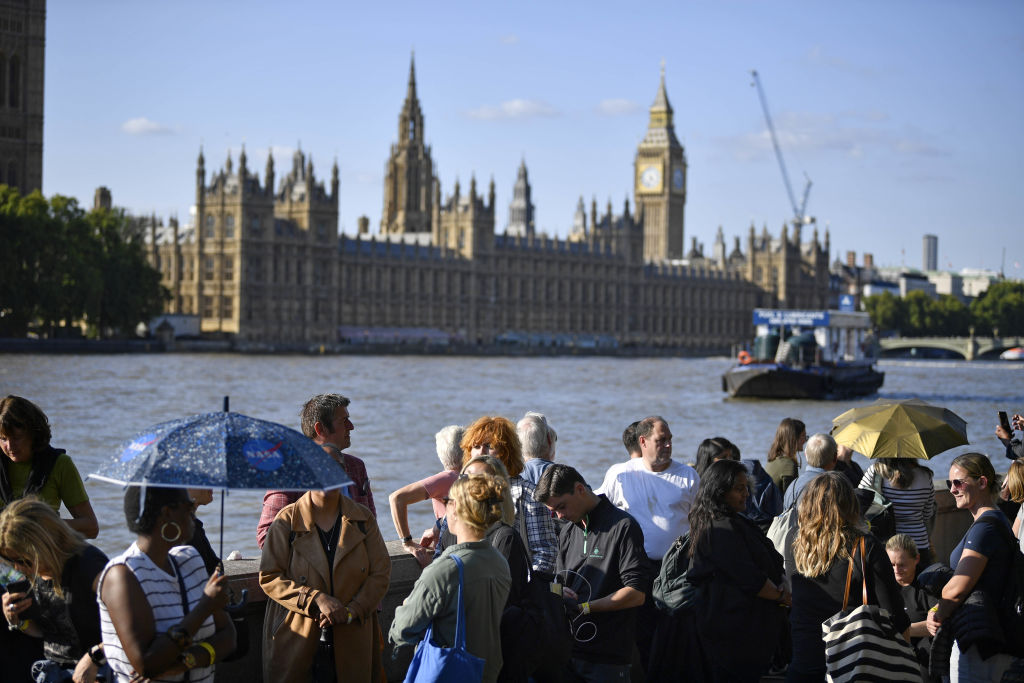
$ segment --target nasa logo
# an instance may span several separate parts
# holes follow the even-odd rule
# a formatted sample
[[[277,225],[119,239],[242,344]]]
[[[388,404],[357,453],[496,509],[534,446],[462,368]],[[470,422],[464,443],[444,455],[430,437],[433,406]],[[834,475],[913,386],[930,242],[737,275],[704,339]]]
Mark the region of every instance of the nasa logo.
[[[156,434],[146,434],[138,437],[127,446],[122,453],[119,462],[126,463],[132,460],[142,453],[146,448],[157,440]]]
[[[269,441],[258,439],[254,439],[247,442],[242,449],[246,461],[255,469],[265,472],[271,472],[280,468],[284,463],[284,458],[281,452],[282,441],[275,444]]]

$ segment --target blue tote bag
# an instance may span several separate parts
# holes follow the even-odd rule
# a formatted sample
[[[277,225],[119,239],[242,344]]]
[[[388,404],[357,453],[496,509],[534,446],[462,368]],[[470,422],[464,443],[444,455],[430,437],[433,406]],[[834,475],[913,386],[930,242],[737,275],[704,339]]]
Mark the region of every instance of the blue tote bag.
[[[465,616],[463,600],[463,563],[459,557],[453,554],[448,556],[457,564],[459,580],[457,608],[457,620],[454,646],[450,648],[441,647],[434,643],[432,637],[433,623],[428,627],[421,642],[414,655],[404,679],[405,683],[459,683],[482,680],[485,660],[470,654],[466,648]]]

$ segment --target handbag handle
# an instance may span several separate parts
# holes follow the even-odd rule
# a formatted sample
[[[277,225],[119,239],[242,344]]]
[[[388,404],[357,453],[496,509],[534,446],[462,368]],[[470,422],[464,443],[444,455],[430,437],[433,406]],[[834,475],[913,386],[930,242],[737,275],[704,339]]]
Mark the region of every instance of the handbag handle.
[[[865,545],[864,536],[861,536],[858,543],[854,545],[853,554],[849,559],[849,564],[846,578],[842,610],[847,610],[849,591],[851,584],[854,565],[853,555],[855,555],[859,545],[860,550],[860,557],[862,572],[862,597],[863,605],[868,605],[868,595],[866,585],[866,573],[864,556],[865,554]]]
[[[454,646],[459,649],[466,650],[465,616],[463,598],[463,587],[464,579],[463,562],[457,555],[453,554],[449,556],[455,561],[458,570],[459,582],[457,604],[457,615],[456,630]]]

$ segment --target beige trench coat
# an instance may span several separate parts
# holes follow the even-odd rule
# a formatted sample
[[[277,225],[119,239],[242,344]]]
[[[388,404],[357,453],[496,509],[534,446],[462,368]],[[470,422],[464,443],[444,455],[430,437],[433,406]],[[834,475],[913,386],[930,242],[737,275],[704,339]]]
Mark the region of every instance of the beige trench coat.
[[[319,614],[314,602],[318,594],[330,588],[327,560],[314,524],[311,497],[307,492],[297,502],[282,509],[268,531],[261,558],[259,582],[269,599],[263,639],[263,677],[264,681],[307,683],[320,634],[315,615]],[[334,596],[344,603],[355,617],[352,624],[338,624],[333,627],[335,660],[339,681],[380,681],[382,669],[377,607],[388,589],[391,566],[389,555],[375,519],[368,509],[342,495],[341,500],[343,520],[333,566]]]

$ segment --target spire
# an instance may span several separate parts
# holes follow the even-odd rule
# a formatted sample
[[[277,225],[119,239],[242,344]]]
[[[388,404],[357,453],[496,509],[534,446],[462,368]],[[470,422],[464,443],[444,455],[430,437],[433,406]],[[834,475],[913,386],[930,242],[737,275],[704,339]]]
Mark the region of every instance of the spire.
[[[667,111],[671,116],[672,109],[667,96],[665,81],[665,62],[663,58],[661,62],[660,73],[660,81],[658,90],[653,104],[651,110]],[[671,119],[669,123],[671,126]]]
[[[668,100],[665,78],[665,64],[664,59],[661,64],[661,69],[659,85],[654,101],[650,108],[648,130],[640,147],[652,147],[663,149],[666,145],[671,148],[681,147],[674,130],[673,117],[673,110]]]
[[[412,50],[410,60],[410,67],[407,91],[407,101],[412,101],[416,99],[416,88],[415,73],[414,52]]]

